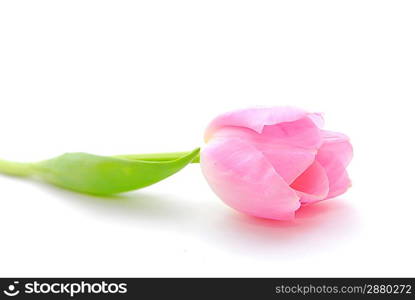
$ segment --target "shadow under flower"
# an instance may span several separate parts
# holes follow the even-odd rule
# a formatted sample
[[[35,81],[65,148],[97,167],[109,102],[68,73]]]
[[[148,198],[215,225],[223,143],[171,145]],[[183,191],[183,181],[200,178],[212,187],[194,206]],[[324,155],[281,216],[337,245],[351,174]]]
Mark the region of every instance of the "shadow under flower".
[[[59,198],[81,206],[93,213],[102,216],[106,216],[115,218],[120,217],[123,219],[130,218],[137,221],[144,220],[155,222],[171,222],[185,219],[187,215],[189,207],[179,199],[169,195],[144,192],[141,191],[109,196],[98,196],[79,193],[44,184],[44,188],[48,189],[48,192],[56,194]]]
[[[332,199],[301,208],[297,211],[295,220],[291,221],[279,221],[262,219],[232,212],[230,212],[221,220],[217,222],[217,230],[211,232],[210,238],[215,240],[220,244],[224,244],[239,252],[245,252],[260,251],[265,255],[268,250],[274,253],[292,255],[299,252],[308,252],[313,251],[313,248],[319,251],[324,251],[324,247],[341,244],[341,240],[349,238],[354,233],[358,227],[359,219],[357,214],[351,205],[341,199]]]
[[[196,236],[202,240],[231,251],[245,254],[260,252],[262,256],[266,254],[279,255],[301,255],[305,252],[324,251],[324,248],[340,245],[357,230],[359,222],[358,215],[350,204],[338,198],[303,207],[297,211],[295,221],[279,221],[262,219],[241,214],[223,205],[218,204],[219,200],[211,199],[204,201],[197,201],[193,198],[185,197],[178,198],[169,194],[163,194],[139,191],[125,194],[107,197],[101,197],[76,193],[51,186],[45,185],[49,192],[57,194],[59,198],[81,206],[89,212],[103,218],[115,219],[120,222],[130,222],[132,226],[159,228],[178,232],[182,234]]]

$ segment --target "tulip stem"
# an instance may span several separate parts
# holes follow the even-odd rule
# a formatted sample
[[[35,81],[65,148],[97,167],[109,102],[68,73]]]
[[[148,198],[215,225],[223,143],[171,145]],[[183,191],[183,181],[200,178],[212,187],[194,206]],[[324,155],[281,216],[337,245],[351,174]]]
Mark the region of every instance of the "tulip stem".
[[[164,161],[170,161],[175,160],[188,154],[190,153],[188,152],[171,152],[169,153],[160,153],[140,154],[118,155],[113,157],[128,159],[130,160],[151,161],[159,162]],[[200,155],[197,155],[192,161],[191,163],[199,163],[200,161]]]
[[[1,173],[14,176],[29,176],[35,174],[35,165],[32,163],[24,163],[8,161],[4,160],[0,160],[0,173]]]

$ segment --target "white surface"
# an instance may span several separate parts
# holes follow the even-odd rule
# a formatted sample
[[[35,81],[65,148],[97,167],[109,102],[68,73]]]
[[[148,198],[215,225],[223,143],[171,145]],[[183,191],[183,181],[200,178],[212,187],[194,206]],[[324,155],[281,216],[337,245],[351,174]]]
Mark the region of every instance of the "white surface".
[[[4,1],[0,2],[0,72],[1,130],[0,157],[17,160],[39,160],[70,151],[82,151],[100,154],[115,154],[189,150],[202,144],[203,130],[212,117],[227,110],[257,105],[293,105],[325,113],[327,128],[344,132],[352,138],[356,155],[349,169],[354,185],[348,193],[337,199],[300,211],[295,223],[263,221],[242,216],[224,205],[210,190],[196,164],[161,183],[111,200],[80,195],[35,182],[0,176],[0,276],[415,276],[414,241],[415,212],[414,183],[415,18],[415,3],[411,1],[83,1]]]

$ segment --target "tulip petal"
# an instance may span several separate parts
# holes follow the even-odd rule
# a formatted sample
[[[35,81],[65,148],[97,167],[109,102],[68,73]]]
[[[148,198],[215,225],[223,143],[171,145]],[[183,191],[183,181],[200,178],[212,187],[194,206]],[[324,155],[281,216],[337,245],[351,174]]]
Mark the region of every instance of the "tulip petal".
[[[297,120],[290,122],[286,122],[280,123],[273,125],[268,125],[264,126],[262,133],[257,136],[259,137],[257,140],[262,142],[280,145],[288,145],[294,147],[299,147],[307,149],[315,149],[321,146],[322,142],[322,138],[321,131],[312,120],[307,117],[304,117]]]
[[[287,107],[262,107],[260,108],[255,108],[232,111],[219,116],[212,121],[205,132],[205,141],[209,140],[214,132],[221,128],[230,126],[243,127],[251,129],[258,133],[262,133],[264,126],[277,124],[287,122],[292,122],[303,118],[309,116],[312,121],[319,127],[322,127],[323,121],[321,114],[311,114],[299,108]]]
[[[230,206],[244,213],[260,217],[272,219],[285,220],[293,219],[295,212],[300,206],[299,198],[296,193],[276,172],[273,167],[262,153],[249,143],[238,138],[215,138],[206,145],[202,151],[200,161],[203,173],[214,192],[226,203]]]
[[[329,181],[329,192],[326,198],[332,198],[344,193],[351,185],[346,169],[352,158],[353,154],[353,150],[348,138],[348,137],[343,134],[329,131],[323,131],[323,144],[319,150],[316,159],[323,167],[326,171]]]
[[[327,197],[329,190],[329,182],[328,177],[325,170],[321,165],[321,164],[316,161],[311,164],[311,166],[298,177],[295,180],[290,186],[298,192],[298,194],[301,198],[301,203],[310,203],[321,200],[325,199]]]
[[[289,184],[290,184],[314,162],[317,151],[323,142],[322,138],[321,131],[311,119],[304,117],[295,121],[265,126],[260,134],[250,129],[238,127],[225,127],[217,130],[212,137],[217,138],[241,138],[254,146],[263,153],[280,176]]]
[[[292,147],[273,147],[265,145],[258,145],[257,148],[261,150],[267,159],[272,165],[276,171],[285,181],[289,185],[299,176],[315,161],[316,151],[311,150]]]

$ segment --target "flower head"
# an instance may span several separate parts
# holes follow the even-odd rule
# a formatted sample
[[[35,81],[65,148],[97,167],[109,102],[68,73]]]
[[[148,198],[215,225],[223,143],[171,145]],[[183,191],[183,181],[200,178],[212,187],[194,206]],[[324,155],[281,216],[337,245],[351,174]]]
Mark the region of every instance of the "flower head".
[[[206,144],[201,153],[201,165],[203,173],[214,192],[227,204],[237,210],[247,214],[270,219],[287,220],[294,218],[296,210],[301,206],[334,197],[343,193],[350,187],[350,181],[346,169],[352,157],[352,147],[347,137],[343,134],[323,130],[324,121],[321,114],[307,112],[300,109],[288,107],[273,107],[271,108],[258,108],[239,110],[223,114],[214,119],[207,128],[205,135]]]

